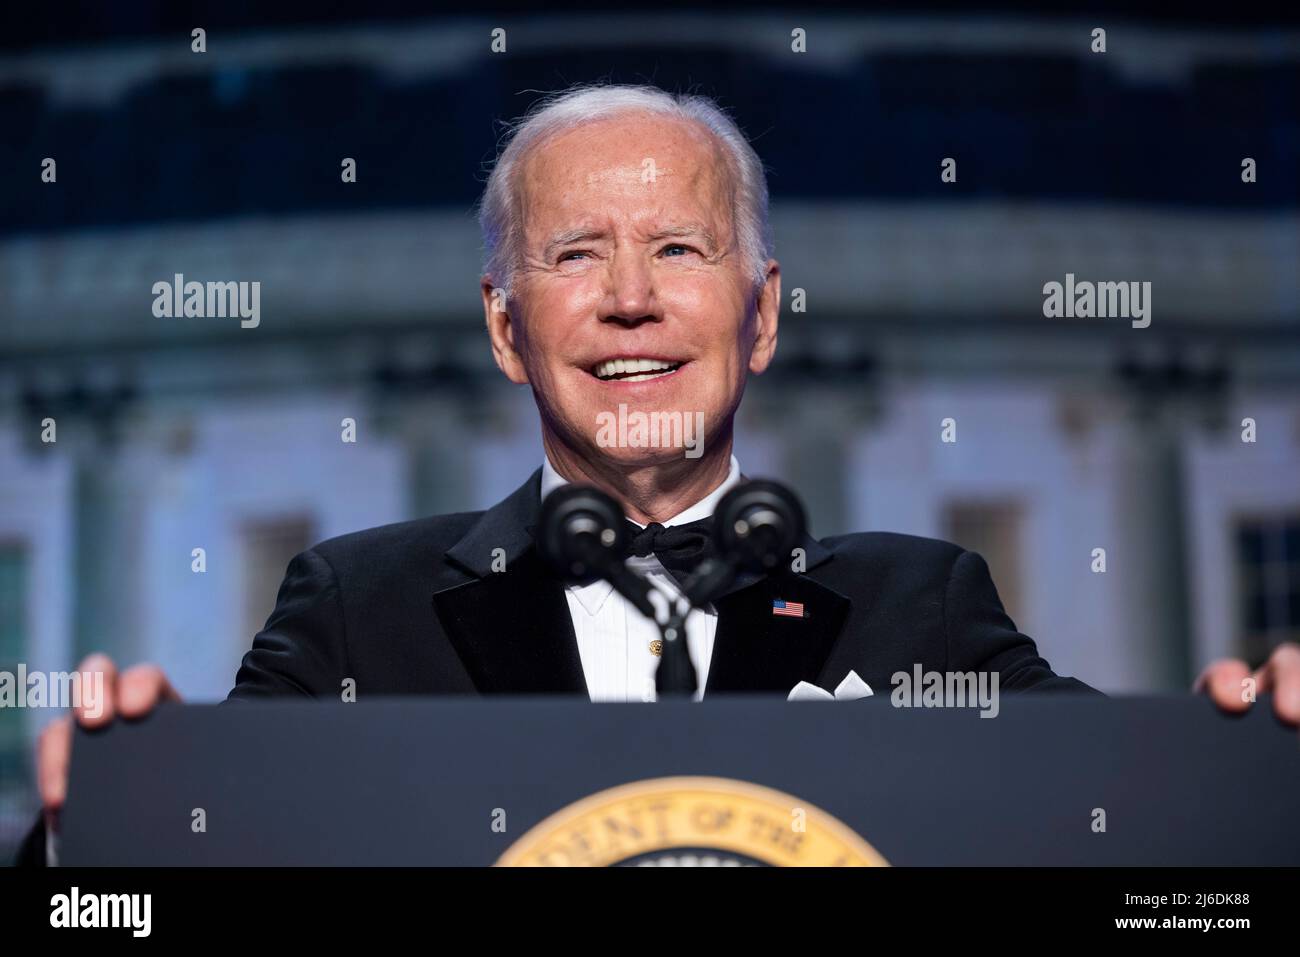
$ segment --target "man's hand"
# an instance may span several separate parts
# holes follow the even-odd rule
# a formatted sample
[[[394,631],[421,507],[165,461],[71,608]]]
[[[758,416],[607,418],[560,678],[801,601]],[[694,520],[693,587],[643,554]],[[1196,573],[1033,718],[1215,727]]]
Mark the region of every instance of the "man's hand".
[[[102,727],[112,721],[114,717],[137,718],[147,714],[159,701],[180,701],[179,697],[160,668],[151,664],[139,664],[119,674],[115,665],[105,654],[92,654],[81,663],[77,671],[84,673],[103,673],[103,702],[96,702],[92,717],[85,704],[47,726],[39,736],[37,748],[37,781],[47,829],[56,831],[58,816],[65,800],[74,720],[86,728]]]
[[[1245,663],[1239,660],[1220,660],[1208,665],[1195,682],[1194,691],[1205,691],[1214,703],[1225,711],[1242,712],[1248,709],[1257,694],[1272,692],[1274,696],[1274,709],[1279,718],[1290,725],[1300,725],[1300,644],[1287,642],[1278,646],[1265,664],[1253,674]],[[1253,679],[1253,690],[1248,679]]]

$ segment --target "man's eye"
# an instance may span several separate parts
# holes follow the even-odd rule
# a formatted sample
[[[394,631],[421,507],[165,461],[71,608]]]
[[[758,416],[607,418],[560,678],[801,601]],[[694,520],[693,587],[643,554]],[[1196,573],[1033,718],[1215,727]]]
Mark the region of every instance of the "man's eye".
[[[688,253],[692,251],[691,247],[681,244],[669,244],[660,252],[665,255],[677,255],[678,251],[682,254]]]
[[[561,254],[559,258],[559,262],[563,262],[568,261],[576,257],[583,257],[587,256],[587,253],[583,251],[572,251]]]

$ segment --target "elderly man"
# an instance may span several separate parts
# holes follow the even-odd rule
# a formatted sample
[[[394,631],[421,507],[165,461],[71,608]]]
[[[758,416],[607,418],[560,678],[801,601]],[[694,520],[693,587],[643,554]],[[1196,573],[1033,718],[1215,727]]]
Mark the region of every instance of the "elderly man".
[[[605,582],[566,587],[537,555],[532,536],[543,495],[568,481],[593,484],[613,496],[645,533],[631,562],[669,595],[678,583],[654,552],[664,529],[707,520],[720,497],[742,478],[732,451],[734,418],[749,375],[763,373],[776,351],[781,285],[767,224],[767,189],[761,163],[739,129],[710,101],[643,87],[608,86],[573,90],[541,102],[515,129],[486,186],[480,213],[489,261],[480,286],[494,359],[510,382],[530,385],[539,408],[545,460],[514,494],[485,512],[440,516],[364,531],[323,543],[293,558],[268,622],[243,660],[231,700],[287,695],[335,697],[351,681],[360,697],[383,694],[584,694],[597,701],[653,700],[656,628]],[[831,688],[851,671],[879,689],[898,671],[994,672],[1002,689],[1092,690],[1054,672],[1004,612],[983,559],[953,544],[894,534],[862,533],[804,542],[807,567],[797,574],[783,570],[733,591],[687,619],[687,645],[700,680],[700,696],[743,691],[787,694],[800,681]],[[118,675],[111,661],[96,655],[80,667],[106,672],[109,701],[100,716],[76,715],[87,726],[137,715],[176,695],[157,666],[140,665]],[[612,414],[667,413],[699,425],[696,448],[685,455],[681,434],[659,442],[617,442],[603,426]],[[39,747],[39,784],[47,821],[54,822],[65,793],[72,719],[63,719],[44,732]],[[1258,691],[1274,690],[1279,716],[1300,722],[1300,647],[1284,644],[1256,676]],[[1228,660],[1208,667],[1198,682],[1225,711],[1246,709],[1246,664]],[[774,615],[774,600],[804,606],[802,615]],[[33,856],[45,845],[34,832]]]

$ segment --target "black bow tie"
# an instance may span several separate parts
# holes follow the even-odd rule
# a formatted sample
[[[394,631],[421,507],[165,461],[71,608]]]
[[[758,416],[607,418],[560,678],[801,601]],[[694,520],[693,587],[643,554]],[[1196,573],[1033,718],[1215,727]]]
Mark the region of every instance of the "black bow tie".
[[[680,582],[693,573],[702,561],[713,554],[712,535],[713,521],[711,517],[685,524],[666,527],[658,523],[652,523],[643,529],[628,521],[629,542],[627,556],[645,557],[653,553],[662,565]]]

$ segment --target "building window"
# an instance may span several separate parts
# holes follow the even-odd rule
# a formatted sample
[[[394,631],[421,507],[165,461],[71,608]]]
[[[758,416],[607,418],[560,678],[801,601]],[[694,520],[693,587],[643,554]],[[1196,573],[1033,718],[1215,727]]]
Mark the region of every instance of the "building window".
[[[1300,640],[1300,512],[1280,515],[1241,518],[1236,522],[1235,537],[1241,655],[1253,665],[1262,664],[1280,642]]]
[[[1023,511],[1018,503],[1003,501],[978,501],[974,502],[950,502],[944,510],[942,526],[947,540],[979,554],[985,559],[1004,608],[1013,620],[1019,622],[1024,610],[1021,541]]]
[[[304,517],[283,517],[246,522],[242,525],[240,535],[242,550],[242,634],[236,637],[241,650],[247,650],[253,636],[262,629],[275,604],[278,589],[290,560],[313,544],[313,523]]]

